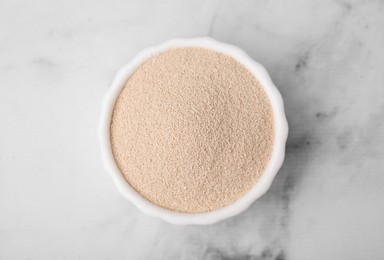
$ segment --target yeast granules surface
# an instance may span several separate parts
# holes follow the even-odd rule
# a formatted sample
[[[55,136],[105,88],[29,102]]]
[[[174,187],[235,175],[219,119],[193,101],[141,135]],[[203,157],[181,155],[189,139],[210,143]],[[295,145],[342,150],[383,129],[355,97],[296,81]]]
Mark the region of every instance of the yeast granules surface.
[[[118,167],[129,184],[147,200],[161,207],[179,212],[194,213],[207,212],[224,207],[235,202],[255,185],[265,169],[270,159],[274,141],[274,122],[272,108],[268,97],[257,79],[240,63],[227,55],[204,48],[175,48],[156,55],[140,66],[128,80],[117,99],[111,121],[111,141],[113,154]]]

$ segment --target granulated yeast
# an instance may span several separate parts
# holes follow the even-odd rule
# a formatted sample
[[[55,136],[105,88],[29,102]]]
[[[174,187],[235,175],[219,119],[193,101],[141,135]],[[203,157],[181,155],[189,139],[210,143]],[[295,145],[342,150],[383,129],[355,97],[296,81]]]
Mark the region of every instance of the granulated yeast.
[[[174,211],[192,213],[212,211],[234,203],[255,185],[270,160],[274,137],[274,125],[272,109],[268,97],[257,79],[242,65],[231,57],[211,50],[200,48],[176,48],[164,52],[153,57],[143,64],[129,79],[116,101],[111,124],[111,140],[113,153],[117,164],[127,181],[135,190],[152,203]]]

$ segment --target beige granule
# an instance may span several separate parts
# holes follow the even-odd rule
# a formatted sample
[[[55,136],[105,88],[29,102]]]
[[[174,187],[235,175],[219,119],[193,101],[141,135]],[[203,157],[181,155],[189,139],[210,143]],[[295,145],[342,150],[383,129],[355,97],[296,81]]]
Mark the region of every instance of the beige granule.
[[[259,82],[246,68],[233,58],[211,50],[200,48],[176,48],[154,56],[137,69],[127,82],[116,101],[111,124],[111,140],[113,153],[117,164],[129,184],[139,193],[149,201],[159,206],[175,211],[193,213],[212,211],[234,203],[254,186],[269,162],[273,146],[274,134],[273,112],[268,98]]]

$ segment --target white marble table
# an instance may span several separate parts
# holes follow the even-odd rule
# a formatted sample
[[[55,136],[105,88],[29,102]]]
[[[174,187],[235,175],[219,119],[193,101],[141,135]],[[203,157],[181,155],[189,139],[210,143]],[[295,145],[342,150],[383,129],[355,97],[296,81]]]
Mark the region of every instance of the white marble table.
[[[325,259],[384,259],[384,1],[332,1],[328,0],[254,1],[157,1],[143,0],[94,1],[88,0],[54,1],[2,0],[0,6],[0,259],[226,259],[320,260]],[[101,165],[96,134],[101,99],[118,68],[128,61],[141,49],[174,37],[190,37],[209,36],[241,47],[266,66],[284,98],[290,127],[286,161],[270,191],[243,214],[211,226],[174,226],[144,215],[118,194],[109,176]]]

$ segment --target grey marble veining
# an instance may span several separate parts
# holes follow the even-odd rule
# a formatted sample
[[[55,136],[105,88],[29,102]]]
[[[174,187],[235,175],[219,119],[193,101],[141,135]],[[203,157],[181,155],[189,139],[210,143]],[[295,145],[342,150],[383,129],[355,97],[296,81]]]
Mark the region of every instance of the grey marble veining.
[[[272,259],[276,260],[325,259],[384,259],[384,224],[382,220],[384,212],[384,1],[306,1],[302,0],[280,1],[182,1],[120,0],[112,1],[20,1],[0,1],[0,259],[198,259],[209,260]],[[118,68],[128,61],[141,49],[175,37],[191,37],[209,36],[241,47],[255,59],[265,65],[283,96],[290,128],[285,162],[269,192],[239,216],[208,226],[174,226],[144,215],[120,196],[100,162],[96,132],[101,99]]]

